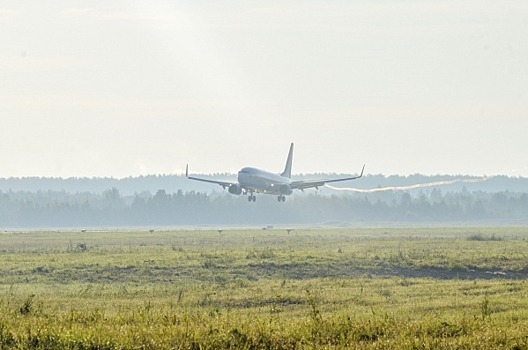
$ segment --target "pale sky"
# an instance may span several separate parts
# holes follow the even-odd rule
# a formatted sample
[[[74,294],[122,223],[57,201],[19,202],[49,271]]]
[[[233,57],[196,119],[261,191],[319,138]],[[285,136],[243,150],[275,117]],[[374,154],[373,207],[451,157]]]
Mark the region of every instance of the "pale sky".
[[[111,1],[5,1],[0,2],[0,177],[41,176],[103,176],[122,177],[152,174],[181,174],[188,162],[193,173],[235,172],[243,166],[257,166],[276,172],[282,171],[290,142],[295,142],[293,173],[356,173],[365,162],[367,174],[443,174],[528,176],[528,1],[446,0],[309,0]]]

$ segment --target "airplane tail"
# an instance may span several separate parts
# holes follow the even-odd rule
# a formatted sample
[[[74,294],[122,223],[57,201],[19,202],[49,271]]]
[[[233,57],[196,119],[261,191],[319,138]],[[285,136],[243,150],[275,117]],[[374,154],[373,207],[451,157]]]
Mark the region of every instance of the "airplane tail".
[[[291,178],[291,172],[293,156],[293,151],[294,145],[295,144],[291,143],[285,168],[281,176],[289,178]]]

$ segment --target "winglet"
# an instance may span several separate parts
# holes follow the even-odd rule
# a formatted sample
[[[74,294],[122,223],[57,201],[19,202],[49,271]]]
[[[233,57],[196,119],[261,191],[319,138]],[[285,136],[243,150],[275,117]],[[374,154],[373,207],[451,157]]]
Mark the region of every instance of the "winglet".
[[[188,179],[189,176],[188,175],[188,163],[186,166],[186,170],[185,175]]]
[[[365,166],[364,164],[360,175],[359,176],[360,179],[363,175]]]

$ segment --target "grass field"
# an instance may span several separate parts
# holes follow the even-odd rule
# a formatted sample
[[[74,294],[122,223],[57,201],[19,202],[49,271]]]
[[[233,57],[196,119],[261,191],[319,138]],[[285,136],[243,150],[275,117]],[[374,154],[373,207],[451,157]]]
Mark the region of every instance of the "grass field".
[[[371,229],[297,229],[288,234],[285,230],[226,230],[221,234],[215,231],[97,232],[41,232],[0,234],[0,349],[219,349],[297,349],[301,348],[418,349],[448,348],[467,349],[528,349],[528,228],[419,228]]]

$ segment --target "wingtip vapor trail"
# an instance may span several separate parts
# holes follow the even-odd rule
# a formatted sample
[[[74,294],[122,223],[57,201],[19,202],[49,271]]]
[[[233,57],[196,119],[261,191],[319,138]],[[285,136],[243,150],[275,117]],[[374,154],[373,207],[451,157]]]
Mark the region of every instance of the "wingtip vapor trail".
[[[403,191],[416,189],[421,188],[444,186],[453,184],[458,183],[478,183],[487,181],[495,176],[489,176],[487,177],[472,179],[458,179],[443,181],[437,181],[425,183],[409,185],[405,186],[394,186],[384,187],[369,189],[365,189],[346,187],[337,187],[326,184],[325,186],[333,190],[340,191],[346,191],[360,193],[369,193],[391,191]]]

